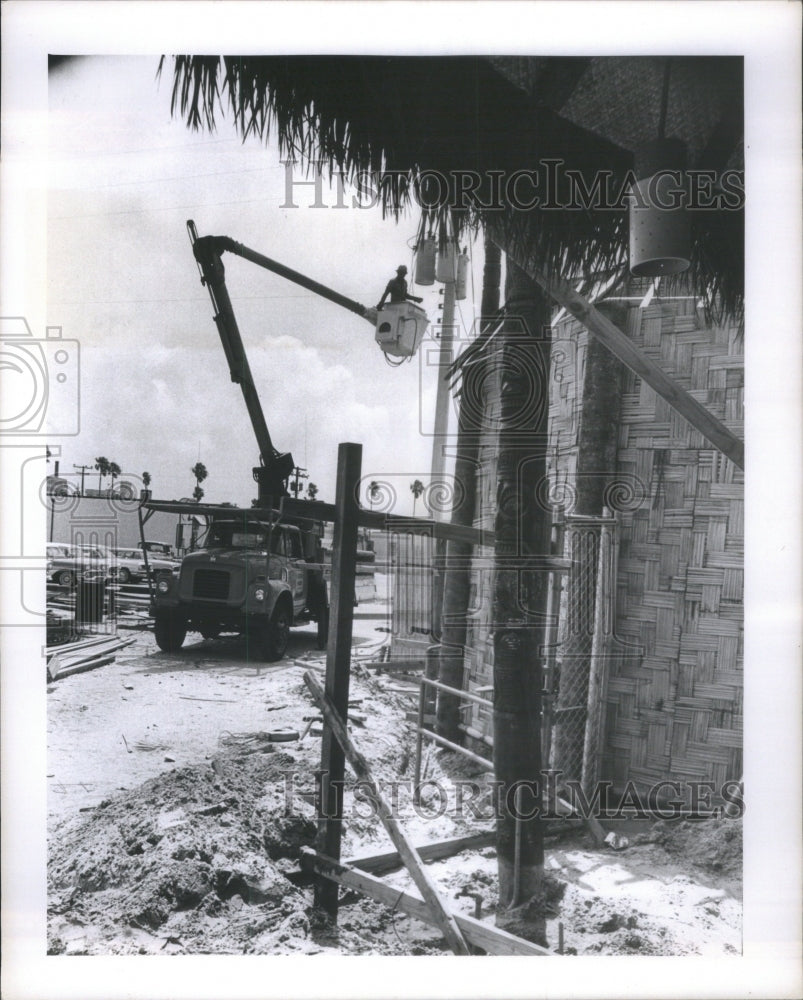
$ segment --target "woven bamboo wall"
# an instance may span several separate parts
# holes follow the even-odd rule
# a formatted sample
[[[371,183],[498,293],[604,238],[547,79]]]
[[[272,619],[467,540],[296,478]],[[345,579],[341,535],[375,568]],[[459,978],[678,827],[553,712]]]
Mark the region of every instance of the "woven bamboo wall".
[[[744,515],[742,475],[636,376],[625,373],[618,447],[618,489],[611,494],[612,506],[617,509],[619,550],[615,635],[610,643],[609,677],[604,709],[605,743],[601,775],[620,788],[629,780],[644,789],[663,779],[722,781],[741,777],[743,696],[743,547]],[[733,328],[706,328],[692,298],[666,299],[641,309],[636,301],[628,308],[627,334],[738,435],[743,436],[743,365],[741,335]],[[566,320],[559,335],[577,338],[577,379],[566,380],[563,394],[553,394],[551,409],[555,497],[570,500],[577,453],[578,399],[587,334],[574,320]]]
[[[645,790],[660,780],[704,780],[718,784],[742,774],[743,658],[743,480],[741,474],[635,375],[625,373],[618,447],[618,481],[609,498],[618,518],[618,561],[615,634],[609,645],[609,675],[603,713],[605,740],[600,776],[621,789],[629,780]],[[643,310],[635,299],[627,310],[627,334],[739,436],[743,435],[743,362],[741,336],[735,328],[707,328],[692,298],[655,299]],[[553,329],[553,368],[550,386],[550,498],[571,514],[588,332],[571,317],[561,319]],[[467,688],[492,684],[491,574],[478,570],[475,574],[465,656]],[[481,443],[476,525],[491,529],[495,505],[496,449],[494,430],[498,388],[491,377],[485,380],[486,429]],[[490,712],[474,709],[471,716],[472,727],[492,736]]]

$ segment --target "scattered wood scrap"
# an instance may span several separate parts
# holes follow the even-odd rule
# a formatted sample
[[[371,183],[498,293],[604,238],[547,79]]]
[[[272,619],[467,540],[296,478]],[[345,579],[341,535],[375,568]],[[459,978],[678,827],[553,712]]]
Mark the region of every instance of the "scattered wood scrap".
[[[416,850],[422,861],[441,860],[455,855],[465,850],[474,850],[495,845],[495,831],[484,832],[418,846]],[[358,858],[347,859],[345,864],[362,871],[366,871],[376,875],[390,873],[402,867],[404,863],[399,852],[394,851]]]
[[[425,906],[433,921],[440,929],[449,947],[455,954],[470,955],[469,947],[453,915],[446,906],[415,849],[373,780],[368,763],[355,746],[340,715],[313,674],[309,671],[304,674],[304,680],[321,712],[355,773],[369,788],[379,816],[410,874],[426,902]]]
[[[94,669],[115,661],[116,652],[135,641],[134,637],[122,638],[116,635],[98,636],[59,646],[47,651],[47,681],[52,682],[74,674]]]
[[[301,867],[309,871],[314,871],[338,883],[428,924],[441,927],[429,906],[423,899],[389,886],[376,876],[335,861],[309,848],[301,848]],[[548,949],[525,940],[468,915],[450,914],[466,941],[488,954],[499,956],[510,955],[551,956]]]

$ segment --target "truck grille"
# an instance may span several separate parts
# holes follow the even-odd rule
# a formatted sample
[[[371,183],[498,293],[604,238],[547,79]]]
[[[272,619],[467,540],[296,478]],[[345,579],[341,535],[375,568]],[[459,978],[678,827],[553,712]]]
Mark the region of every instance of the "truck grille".
[[[221,570],[197,569],[193,577],[193,597],[197,598],[224,601],[228,599],[230,587],[230,575],[227,571]]]

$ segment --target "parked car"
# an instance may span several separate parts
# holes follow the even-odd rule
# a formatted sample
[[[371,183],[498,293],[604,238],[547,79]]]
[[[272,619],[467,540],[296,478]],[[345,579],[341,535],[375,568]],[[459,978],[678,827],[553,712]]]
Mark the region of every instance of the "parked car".
[[[142,549],[114,549],[113,554],[114,560],[112,574],[119,583],[137,582],[146,578],[148,568],[153,575],[163,572],[172,573],[179,565],[178,561],[161,558],[149,552],[147,568],[144,559]]]
[[[48,543],[46,552],[47,556],[46,574],[48,580],[66,587],[73,587],[80,581],[105,580],[108,574],[105,561],[98,553],[81,547],[63,543]]]
[[[145,549],[148,553],[149,557],[152,555],[157,558],[163,559],[167,559],[180,565],[180,560],[176,559],[174,555],[173,548],[169,543],[157,541],[146,541],[144,544]],[[143,542],[138,542],[137,547],[140,551],[143,547]]]

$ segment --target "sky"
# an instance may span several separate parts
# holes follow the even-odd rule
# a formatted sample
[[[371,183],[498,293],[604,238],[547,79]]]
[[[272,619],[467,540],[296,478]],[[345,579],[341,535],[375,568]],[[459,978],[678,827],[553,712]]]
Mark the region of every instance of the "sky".
[[[79,476],[73,465],[92,465],[99,455],[117,463],[132,482],[147,469],[155,498],[190,497],[195,482],[189,470],[199,459],[208,468],[204,500],[249,503],[254,494],[251,468],[258,463],[258,451],[239,387],[230,381],[207,290],[201,286],[185,223],[193,218],[200,235],[226,235],[364,304],[373,307],[400,263],[412,270],[412,250],[419,220],[413,209],[399,221],[383,220],[380,207],[351,208],[351,189],[345,191],[346,208],[337,209],[337,191],[324,180],[321,209],[300,165],[289,173],[274,145],[237,137],[230,117],[221,117],[215,134],[193,132],[170,112],[172,59],[157,80],[157,57],[95,57],[64,62],[50,73],[48,135],[47,322],[81,343],[80,434],[61,439],[60,472]],[[395,369],[387,364],[367,321],[257,266],[225,254],[226,280],[274,446],[291,454],[319,488],[319,498],[333,500],[338,442],[363,443],[363,477],[387,482],[397,493],[397,513],[411,511],[411,480],[429,481],[437,368],[425,343],[417,358]],[[417,290],[433,323],[438,315],[439,286]],[[474,317],[471,297],[461,302],[456,322],[468,332]],[[482,247],[474,266],[481,276]],[[97,474],[88,473],[87,484],[97,485]]]

